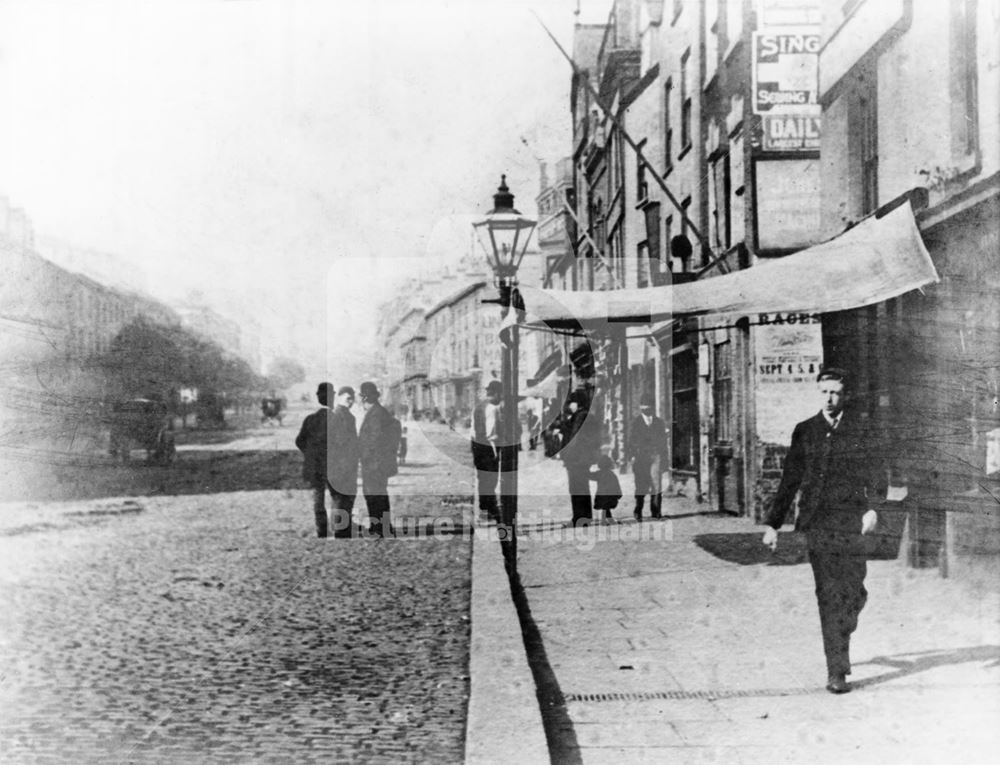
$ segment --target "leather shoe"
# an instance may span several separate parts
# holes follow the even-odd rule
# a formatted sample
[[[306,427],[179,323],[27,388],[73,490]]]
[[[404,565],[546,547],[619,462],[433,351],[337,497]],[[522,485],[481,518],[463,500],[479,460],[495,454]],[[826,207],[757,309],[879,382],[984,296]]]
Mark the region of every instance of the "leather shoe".
[[[842,694],[850,692],[851,689],[843,674],[835,674],[829,676],[826,688],[829,692],[836,694]]]

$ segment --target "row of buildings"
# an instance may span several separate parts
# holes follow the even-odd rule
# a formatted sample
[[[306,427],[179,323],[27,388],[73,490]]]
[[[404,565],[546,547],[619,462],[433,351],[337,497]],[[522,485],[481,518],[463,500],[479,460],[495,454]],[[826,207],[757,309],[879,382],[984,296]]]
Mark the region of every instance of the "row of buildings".
[[[83,272],[94,255],[61,244],[37,243],[30,220],[22,209],[13,207],[0,196],[0,356],[3,360],[3,399],[16,410],[40,411],[49,399],[67,402],[101,399],[100,383],[89,372],[90,362],[110,350],[112,342],[121,329],[137,319],[168,327],[181,327],[246,360],[255,371],[260,371],[260,337],[211,309],[196,296],[172,306],[120,284],[113,285]]]
[[[405,294],[396,295],[382,306],[377,345],[383,350],[379,375],[386,402],[400,413],[445,421],[459,426],[465,423],[488,382],[501,377],[501,348],[498,340],[500,313],[497,306],[484,301],[495,300],[496,294],[484,260],[473,252],[461,253],[457,262],[413,286],[409,284]],[[540,344],[530,339],[520,345],[522,369],[534,369],[538,364]],[[522,278],[533,284],[540,284],[540,259],[537,251],[526,255]]]
[[[577,385],[591,390],[615,455],[620,456],[639,392],[652,393],[671,430],[671,475],[674,488],[696,494],[717,510],[759,517],[780,476],[782,458],[795,421],[815,412],[813,374],[823,362],[854,372],[857,405],[894,447],[890,480],[922,514],[922,543],[945,563],[998,544],[996,499],[1000,476],[1000,272],[998,235],[1000,176],[1000,17],[995,2],[921,0],[615,0],[606,24],[576,27],[570,110],[573,121],[572,154],[539,202],[564,201],[540,224],[546,286],[570,291],[652,287],[718,278],[764,264],[836,237],[860,222],[909,202],[940,283],[852,311],[825,311],[824,286],[817,274],[815,313],[734,315],[727,322],[682,315],[656,324],[633,323],[569,340],[553,337],[549,351],[569,363]]]
[[[543,171],[538,210],[536,271],[520,282],[571,292],[660,290],[738,275],[836,238],[863,221],[878,221],[907,203],[940,281],[922,289],[846,311],[827,308],[828,279],[877,278],[836,271],[836,262],[805,281],[810,312],[701,317],[694,312],[655,322],[633,319],[575,333],[530,333],[520,384],[560,400],[572,389],[588,391],[609,452],[621,461],[640,394],[651,393],[670,428],[670,490],[700,497],[711,509],[759,518],[775,489],[794,422],[816,412],[814,375],[822,363],[844,367],[855,374],[855,405],[892,445],[890,483],[910,511],[913,559],[953,567],[999,549],[997,499],[1000,488],[1000,241],[1000,14],[995,3],[970,0],[614,0],[605,24],[577,24],[568,75],[573,138],[565,159]],[[497,368],[496,306],[479,307],[487,280],[470,280],[445,299],[421,307],[398,326],[384,383],[411,406],[468,409],[484,375]]]

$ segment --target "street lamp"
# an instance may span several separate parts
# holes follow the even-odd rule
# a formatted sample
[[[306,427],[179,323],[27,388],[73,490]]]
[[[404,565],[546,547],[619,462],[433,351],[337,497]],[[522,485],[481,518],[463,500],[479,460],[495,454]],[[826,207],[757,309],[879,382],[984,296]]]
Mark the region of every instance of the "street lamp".
[[[501,383],[503,391],[500,457],[500,515],[498,531],[509,574],[516,573],[516,537],[518,448],[518,370],[519,348],[518,323],[523,316],[524,306],[517,287],[517,273],[536,223],[514,208],[514,197],[507,188],[505,174],[494,197],[494,208],[484,218],[473,225],[486,254],[500,294],[499,301],[501,308],[504,328],[502,332]]]

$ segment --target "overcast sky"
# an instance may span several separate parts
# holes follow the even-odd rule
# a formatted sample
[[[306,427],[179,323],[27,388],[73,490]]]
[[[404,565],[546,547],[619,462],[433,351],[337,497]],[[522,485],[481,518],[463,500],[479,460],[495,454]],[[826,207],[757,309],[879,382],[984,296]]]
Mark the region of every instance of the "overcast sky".
[[[569,67],[531,13],[534,9],[567,47],[571,47],[575,0],[0,0],[0,193],[28,213],[37,234],[114,253],[145,268],[155,295],[179,295],[197,287],[211,300],[227,292],[258,308],[269,332],[293,318],[316,316],[327,274],[361,300],[337,295],[333,301],[345,323],[368,323],[381,280],[412,274],[428,254],[439,255],[469,241],[452,217],[483,212],[504,172],[523,212],[534,213],[538,158],[553,160],[570,152]],[[580,22],[605,21],[611,0],[583,0]]]

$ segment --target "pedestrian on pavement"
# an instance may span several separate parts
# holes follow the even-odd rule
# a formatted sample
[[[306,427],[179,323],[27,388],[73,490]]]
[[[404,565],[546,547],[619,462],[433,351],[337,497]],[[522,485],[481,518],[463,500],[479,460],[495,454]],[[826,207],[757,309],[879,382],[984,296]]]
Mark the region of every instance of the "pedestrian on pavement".
[[[604,511],[604,520],[613,521],[612,510],[616,508],[622,496],[622,492],[619,480],[614,471],[615,467],[614,462],[609,455],[602,455],[597,461],[597,470],[590,471],[590,481],[596,481],[596,491],[593,505],[595,509]]]
[[[360,450],[355,418],[350,410],[354,403],[355,393],[351,386],[342,386],[337,393],[336,405],[329,416],[328,435],[328,457],[327,474],[330,493],[333,534],[335,538],[350,538],[352,530],[352,512],[356,496]]]
[[[496,492],[500,467],[500,442],[501,430],[499,405],[502,389],[501,382],[492,379],[485,388],[485,401],[477,403],[473,411],[470,441],[474,467],[476,471],[479,508],[490,520],[499,521],[499,510]]]
[[[304,458],[302,475],[312,490],[315,521],[318,537],[323,538],[328,536],[328,519],[325,503],[325,497],[328,486],[327,476],[328,462],[328,439],[329,403],[334,397],[333,383],[323,382],[317,387],[316,396],[321,408],[306,417],[295,440],[296,447],[303,452]]]
[[[538,416],[533,410],[529,410],[527,416],[527,423],[529,442],[529,450],[534,451],[536,450],[540,433],[540,421]]]
[[[653,396],[647,393],[641,396],[639,405],[640,413],[631,423],[625,452],[626,460],[633,461],[633,471],[635,478],[635,503],[634,516],[636,520],[641,522],[645,496],[649,493],[651,517],[655,519],[662,517],[662,476],[667,457],[667,429],[664,421],[653,413],[654,403]]]
[[[847,408],[847,372],[829,366],[816,377],[823,407],[818,414],[796,425],[776,496],[765,520],[767,527],[762,540],[772,551],[776,549],[779,529],[784,522],[796,495],[800,491],[795,529],[805,534],[809,558],[813,572],[828,673],[826,690],[839,694],[851,690],[845,678],[851,671],[849,652],[850,637],[857,627],[858,617],[867,600],[864,582],[867,571],[862,535],[871,532],[877,524],[877,515],[872,506],[884,503],[887,484],[881,449],[858,413]]]
[[[588,397],[583,390],[571,393],[568,399],[566,412],[563,418],[561,437],[563,446],[559,453],[567,473],[568,487],[571,499],[572,517],[572,525],[588,525],[592,519],[592,500],[590,492],[589,479],[590,469],[596,460],[599,446],[599,427],[595,418],[590,416],[588,409]]]
[[[359,432],[362,487],[370,520],[369,532],[381,538],[392,534],[389,517],[390,507],[387,484],[390,477],[396,474],[399,433],[396,419],[379,403],[380,393],[373,382],[363,382],[360,387],[360,397],[365,414]]]

